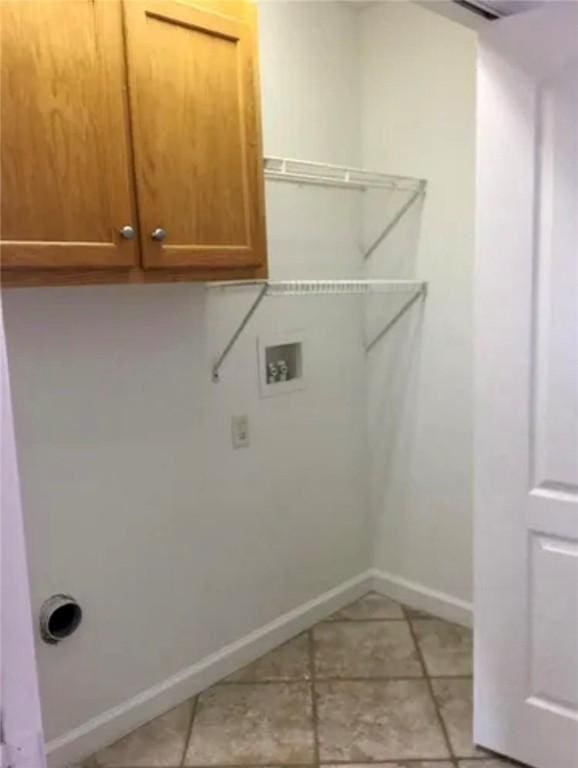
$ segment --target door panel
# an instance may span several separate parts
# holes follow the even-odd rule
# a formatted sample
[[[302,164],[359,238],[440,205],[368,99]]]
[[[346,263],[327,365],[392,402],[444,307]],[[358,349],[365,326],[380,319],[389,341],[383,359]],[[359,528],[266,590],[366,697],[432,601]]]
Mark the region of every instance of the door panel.
[[[127,119],[124,92],[124,74],[121,5],[115,0],[59,0],[53,2],[5,0],[1,3],[1,144],[2,192],[1,211],[2,267],[6,268],[130,267],[138,261],[136,241],[123,239],[118,232],[125,225],[135,225],[130,182]]]
[[[571,719],[578,715],[578,680],[575,673],[576,653],[578,646],[578,541],[533,534],[531,541],[530,578],[531,585],[530,622],[530,671],[529,694],[535,706],[552,707]]]
[[[475,656],[475,738],[479,744],[538,768],[577,768],[578,759],[578,249],[578,5],[553,1],[542,9],[492,23],[481,37],[478,72],[478,247],[476,293],[476,321]]]
[[[248,18],[234,18],[181,3],[152,1],[125,3],[139,203],[145,267],[187,267],[206,268],[258,267],[265,263],[262,164],[254,67],[253,10],[249,4],[237,4]],[[150,234],[158,227],[166,231],[166,239],[155,241]],[[212,3],[218,9],[229,9],[226,3]]]
[[[538,145],[537,223],[538,229],[536,260],[536,270],[540,278],[537,285],[533,355],[535,392],[533,407],[534,483],[538,487],[565,490],[576,493],[578,473],[578,366],[574,355],[568,354],[568,350],[578,350],[578,275],[577,256],[578,230],[578,157],[575,132],[578,125],[578,82],[575,63],[551,74],[540,90],[538,97],[537,129],[541,133]]]

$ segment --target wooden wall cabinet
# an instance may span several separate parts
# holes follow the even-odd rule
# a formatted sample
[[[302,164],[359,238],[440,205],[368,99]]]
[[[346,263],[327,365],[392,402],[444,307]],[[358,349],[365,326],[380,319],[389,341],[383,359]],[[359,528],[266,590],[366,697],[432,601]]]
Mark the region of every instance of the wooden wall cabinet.
[[[252,3],[238,0],[1,0],[1,172],[0,229],[3,285],[20,285],[238,279],[266,276],[265,216],[256,47],[256,10]]]

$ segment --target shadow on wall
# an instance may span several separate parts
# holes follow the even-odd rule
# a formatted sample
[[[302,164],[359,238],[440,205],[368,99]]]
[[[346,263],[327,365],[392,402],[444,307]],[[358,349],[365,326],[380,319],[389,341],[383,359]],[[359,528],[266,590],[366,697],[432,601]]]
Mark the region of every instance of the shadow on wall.
[[[400,465],[411,461],[414,437],[412,431],[402,428],[412,421],[409,410],[416,402],[421,363],[422,330],[426,305],[423,301],[415,305],[409,313],[396,324],[368,359],[367,392],[366,396],[369,466],[370,509],[375,531],[380,528],[383,515],[387,513],[387,490]],[[411,530],[398,531],[398,545],[403,551],[411,536]],[[410,487],[402,490],[401,504],[405,505],[409,497]]]
[[[409,410],[417,401],[418,383],[420,379],[422,332],[427,300],[417,302],[381,340],[370,353],[367,360],[366,398],[370,507],[374,531],[381,529],[383,515],[387,513],[387,490],[401,463],[406,464],[412,459],[413,433],[405,427],[412,422]],[[368,275],[377,278],[410,278],[425,279],[426,275],[416,274],[423,211],[427,201],[427,193],[411,206],[384,240],[375,249],[366,262]],[[366,194],[363,225],[363,244],[366,249],[396,214],[407,198],[395,192],[384,194],[381,190]],[[387,302],[379,302],[379,297],[371,297],[367,303],[365,320],[367,337],[371,339],[374,329],[384,325],[399,309],[403,302],[403,297],[389,297]],[[402,531],[398,544],[402,551],[408,543],[411,531]],[[402,494],[407,496],[410,489],[405,487]],[[401,504],[406,503],[402,495]]]
[[[414,278],[421,279],[422,275],[416,275],[416,266],[423,208],[427,201],[427,195],[419,197],[403,215],[394,227],[364,261],[367,277],[380,278]],[[412,195],[414,192],[402,192],[394,190],[369,190],[364,193],[362,215],[361,252],[365,255],[386,227],[392,221]]]

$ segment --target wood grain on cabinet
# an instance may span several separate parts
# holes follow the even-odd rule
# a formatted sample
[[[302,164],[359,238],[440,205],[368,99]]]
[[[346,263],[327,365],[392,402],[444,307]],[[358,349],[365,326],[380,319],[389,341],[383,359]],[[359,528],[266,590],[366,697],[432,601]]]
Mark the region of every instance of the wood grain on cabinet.
[[[257,76],[255,6],[246,2],[198,2],[193,6],[169,0],[126,0],[125,10],[132,125],[143,261],[144,269],[191,268],[204,271],[216,269],[215,279],[219,279],[219,270],[246,269],[255,276],[264,274],[266,262],[263,175]],[[155,241],[150,234],[159,227],[167,231],[164,241]]]
[[[118,230],[125,225],[137,226],[132,193],[121,8],[120,0],[1,0],[0,5],[1,41],[1,197],[0,226],[2,267],[23,274],[41,270],[127,268],[138,264],[137,240],[122,239]],[[14,273],[10,282],[19,282]]]

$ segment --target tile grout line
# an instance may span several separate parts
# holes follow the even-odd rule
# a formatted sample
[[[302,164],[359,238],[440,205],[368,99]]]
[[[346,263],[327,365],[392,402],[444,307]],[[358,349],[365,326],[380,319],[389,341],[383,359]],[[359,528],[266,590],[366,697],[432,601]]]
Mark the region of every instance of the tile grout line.
[[[423,669],[424,677],[434,708],[450,757],[450,761],[455,768],[460,768],[456,756],[454,753],[446,726],[444,721],[436,698],[434,692],[432,683],[424,657],[422,652],[411,620],[404,605],[400,604],[403,612],[406,618],[410,633],[412,637],[420,663]]]
[[[366,618],[358,618],[354,619],[350,618],[329,618],[317,622],[320,624],[349,623],[372,623],[395,622],[401,622],[408,620],[404,617],[388,617]],[[425,620],[431,620],[434,618],[432,617],[422,619]]]
[[[455,761],[450,758],[405,758],[391,759],[385,760],[365,760],[361,763],[337,760],[323,761],[319,763],[320,768],[324,766],[339,766],[345,768],[356,766],[391,766],[397,768],[401,761],[403,768],[422,768],[423,763],[442,764]],[[201,764],[190,767],[192,768],[271,768],[271,762],[264,763],[243,763]],[[274,762],[274,768],[315,768],[316,763],[292,763]],[[509,761],[506,757],[499,757],[505,764],[514,768],[531,768],[522,764]],[[469,762],[480,763],[492,758],[477,756],[459,759]],[[128,764],[122,768],[158,768],[158,766],[150,765],[141,765]],[[179,765],[167,765],[162,768],[179,768]]]
[[[193,727],[197,710],[198,702],[199,698],[201,694],[199,694],[193,698],[193,701],[191,715],[186,734],[183,753],[181,760],[179,764],[179,768],[181,768],[185,765],[186,759],[192,736]]]
[[[415,675],[390,675],[381,676],[377,675],[359,676],[316,676],[316,681],[321,682],[358,682],[373,681],[377,682],[398,681],[413,681],[422,679],[427,676],[432,680],[473,680],[473,675],[431,675],[417,674]],[[264,685],[276,685],[280,684],[297,685],[308,682],[307,678],[278,678],[265,680],[220,682],[215,683],[213,687],[224,687]]]
[[[307,631],[308,641],[309,660],[310,672],[310,688],[312,703],[312,724],[313,736],[314,758],[314,764],[319,767],[320,759],[318,717],[317,706],[316,683],[315,650],[314,631],[313,626]]]

